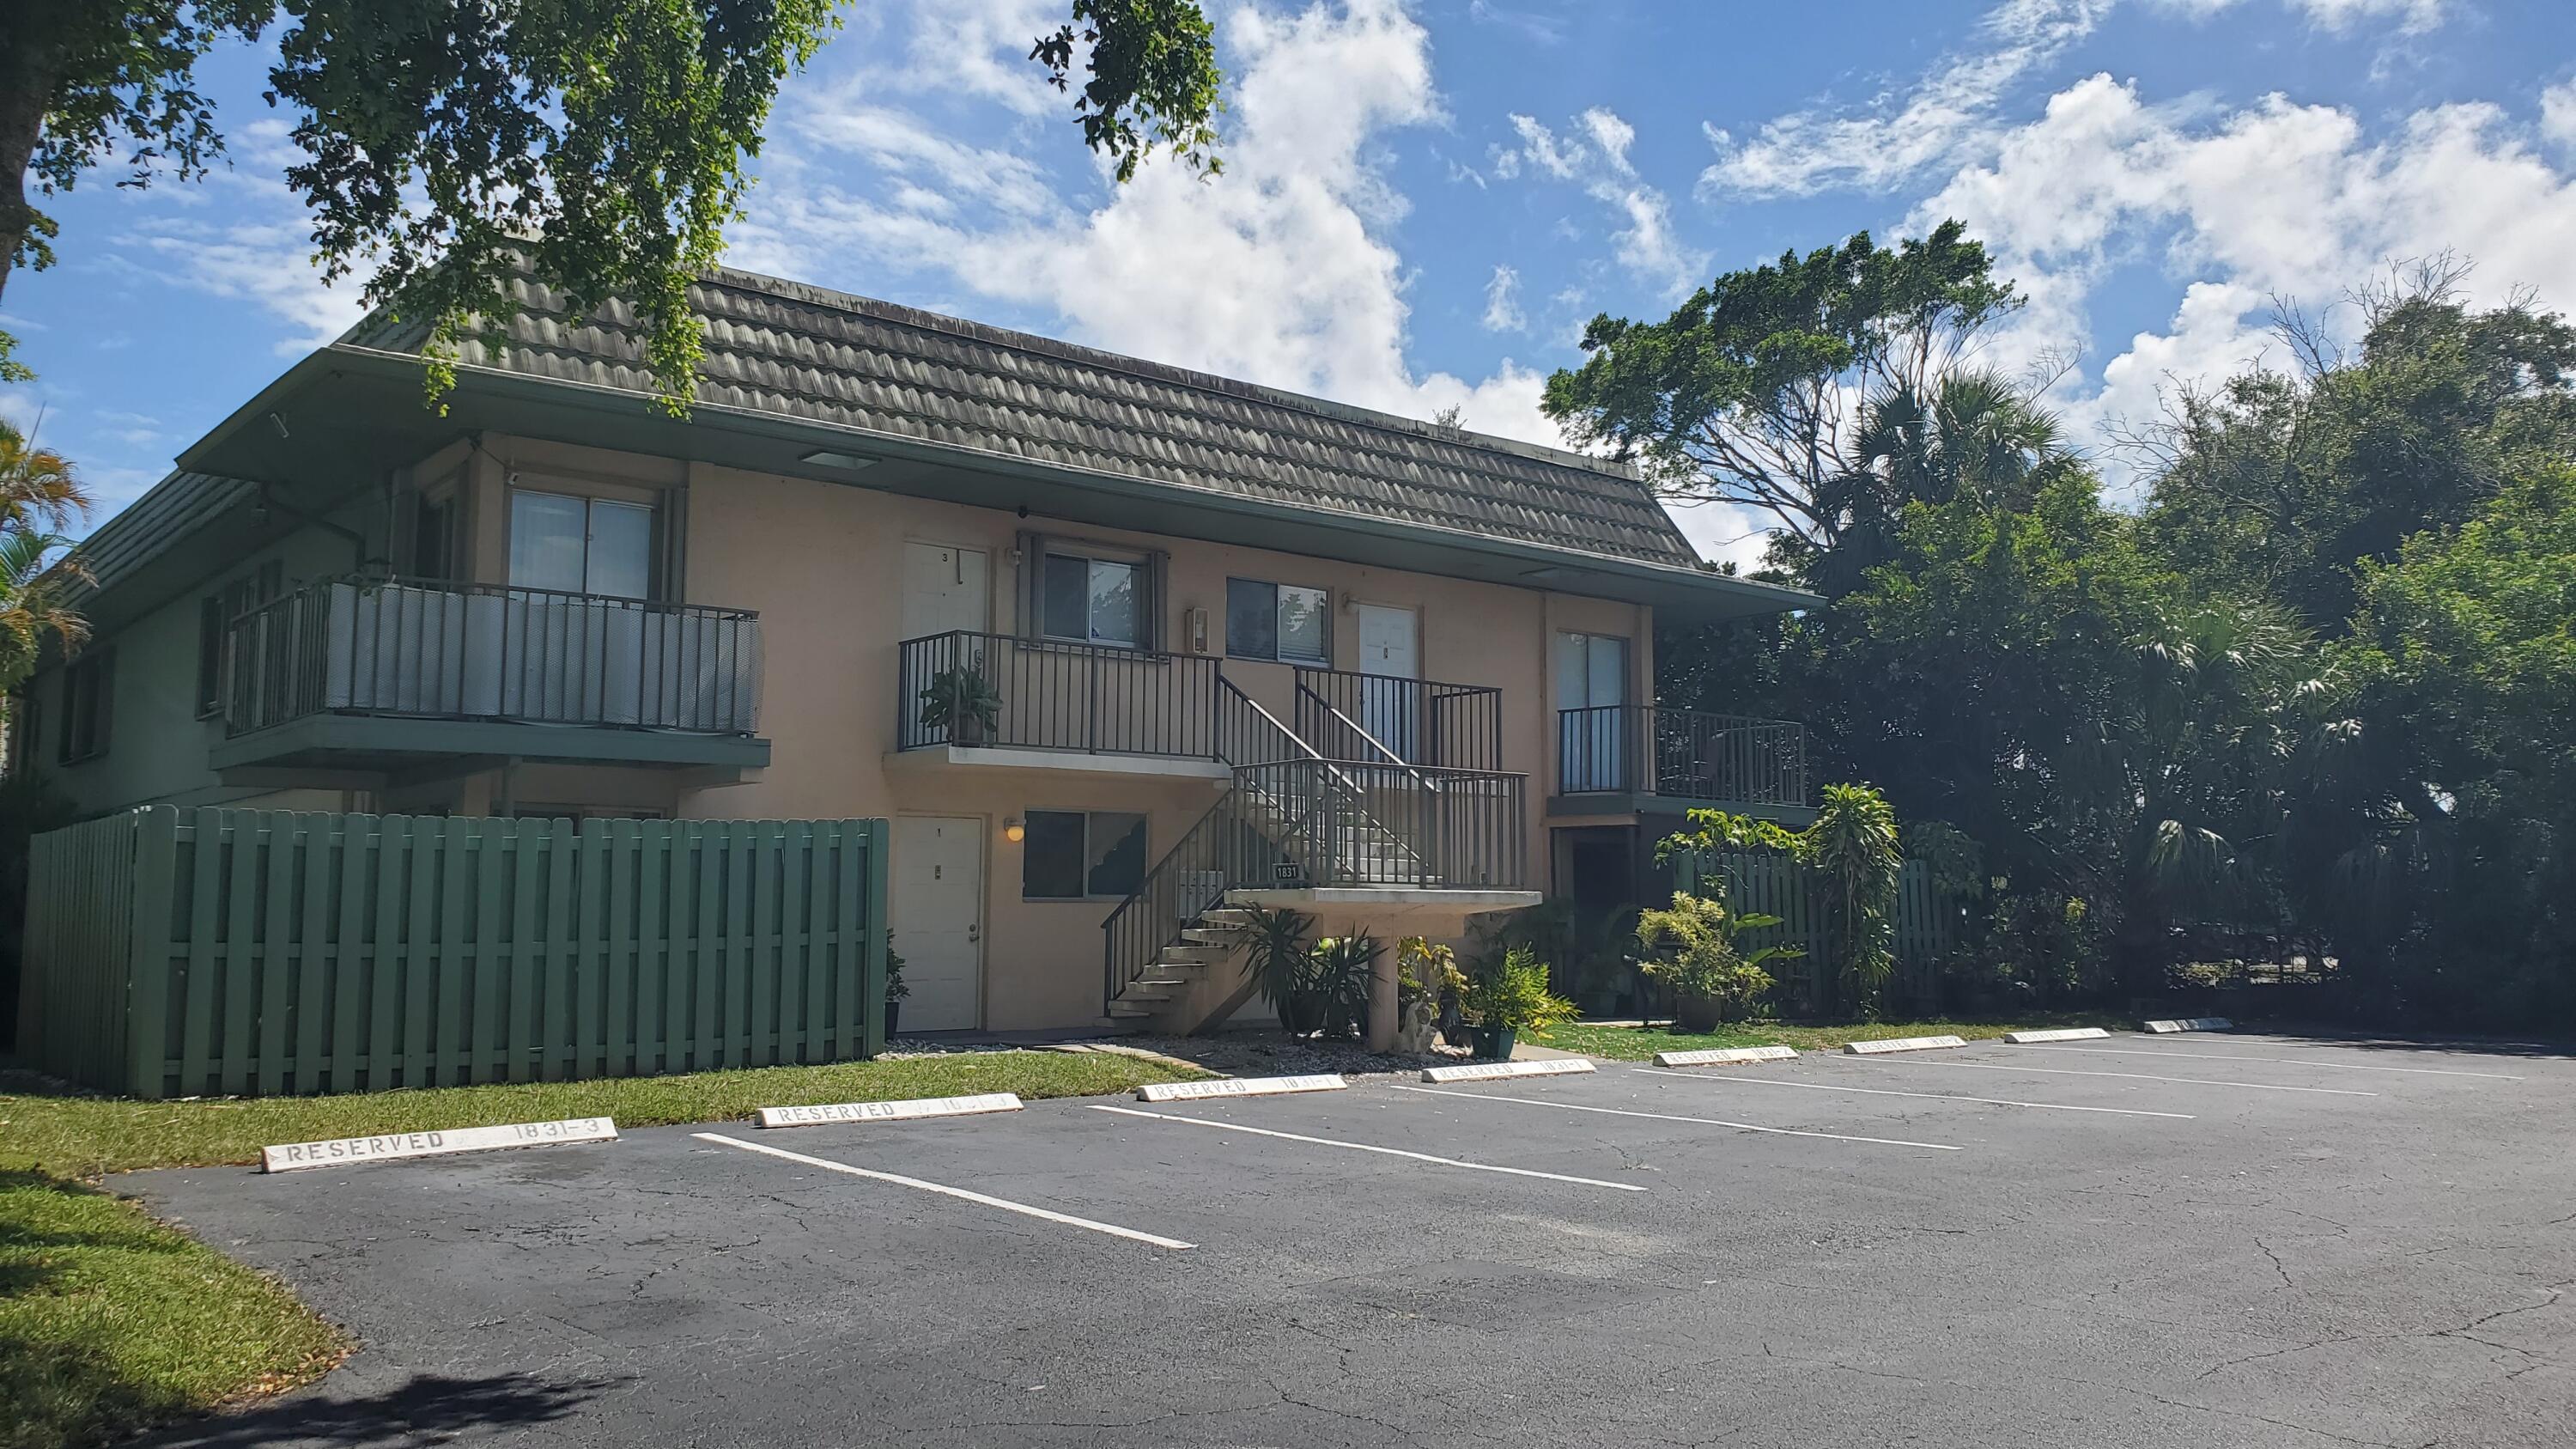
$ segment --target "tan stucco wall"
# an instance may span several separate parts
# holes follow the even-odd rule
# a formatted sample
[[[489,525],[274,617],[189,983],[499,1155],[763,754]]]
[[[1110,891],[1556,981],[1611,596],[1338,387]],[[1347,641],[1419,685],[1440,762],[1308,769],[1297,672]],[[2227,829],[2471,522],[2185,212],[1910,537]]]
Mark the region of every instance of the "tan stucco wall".
[[[1560,630],[1619,635],[1632,640],[1632,698],[1650,695],[1651,615],[1643,606],[1350,564],[1238,546],[1131,533],[832,484],[698,467],[687,487],[687,596],[691,601],[757,609],[763,618],[765,661],[761,732],[772,741],[772,764],[753,782],[685,794],[680,812],[711,817],[933,814],[982,818],[988,835],[985,1022],[992,1030],[1088,1022],[1100,1011],[1100,925],[1107,903],[1023,903],[1017,849],[1001,838],[1002,821],[1033,808],[1148,810],[1148,859],[1159,858],[1213,801],[1213,787],[1199,782],[1097,780],[1026,768],[919,772],[885,765],[895,737],[904,544],[913,541],[984,550],[991,558],[989,615],[995,632],[1017,632],[1025,589],[1012,553],[1025,533],[1168,551],[1168,588],[1161,622],[1167,647],[1179,644],[1186,610],[1208,611],[1214,649],[1221,650],[1227,578],[1247,577],[1332,590],[1330,646],[1336,668],[1358,664],[1357,603],[1410,607],[1419,613],[1421,674],[1428,679],[1501,688],[1503,768],[1529,775],[1526,824],[1529,867],[1542,887],[1548,867],[1544,806],[1555,782],[1553,653]],[[1293,719],[1289,666],[1228,659],[1225,674],[1284,720]]]

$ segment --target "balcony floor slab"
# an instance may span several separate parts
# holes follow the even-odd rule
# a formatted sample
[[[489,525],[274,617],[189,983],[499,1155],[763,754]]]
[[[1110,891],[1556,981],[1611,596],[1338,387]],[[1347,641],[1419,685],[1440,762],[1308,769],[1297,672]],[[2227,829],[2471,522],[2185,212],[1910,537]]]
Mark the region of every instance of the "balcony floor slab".
[[[309,715],[216,744],[209,752],[209,763],[219,771],[244,767],[386,770],[443,758],[474,757],[682,768],[707,766],[757,770],[769,763],[770,743],[766,738],[596,726],[326,713]]]
[[[1032,769],[1095,777],[1189,779],[1224,785],[1232,781],[1233,771],[1221,761],[1200,758],[1001,746],[970,746],[943,744],[886,753],[884,760],[889,771],[940,771],[958,769]]]

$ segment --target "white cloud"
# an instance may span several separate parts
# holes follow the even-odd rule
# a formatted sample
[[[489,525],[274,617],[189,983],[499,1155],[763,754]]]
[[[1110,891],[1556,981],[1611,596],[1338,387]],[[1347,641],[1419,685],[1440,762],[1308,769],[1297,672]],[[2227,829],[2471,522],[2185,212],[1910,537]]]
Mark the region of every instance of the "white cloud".
[[[2477,263],[2467,283],[2470,299],[2491,305],[2527,285],[2549,306],[2576,307],[2576,175],[2544,158],[2496,106],[2465,102],[2422,109],[2376,139],[2348,111],[2271,96],[2235,111],[2146,105],[2133,86],[2099,74],[2058,92],[2040,118],[2001,139],[1991,160],[1961,168],[1907,220],[1912,232],[1956,216],[1995,250],[2000,271],[2022,284],[2033,303],[1996,342],[1994,360],[2008,366],[2053,351],[2085,350],[2094,289],[2120,265],[2153,264],[2190,282],[2169,325],[2133,337],[2096,371],[2067,378],[2060,395],[2080,433],[2117,417],[2145,418],[2167,380],[2213,381],[2263,353],[2273,297],[2321,310],[2400,262],[2452,253]],[[2347,339],[2356,319],[2347,307],[2325,317]]]
[[[1635,138],[1634,128],[1617,115],[1605,108],[1596,107],[1586,110],[1579,118],[1594,146],[1610,169],[1624,175],[1634,175],[1634,169],[1629,161],[1627,153]]]
[[[1584,159],[1578,143],[1560,144],[1551,129],[1531,116],[1514,113],[1508,117],[1521,142],[1514,159],[1537,168],[1541,173],[1560,180],[1571,179]]]
[[[2576,150],[2576,77],[2544,90],[2541,99],[2541,133],[2548,140],[2561,147]]]
[[[1993,132],[1995,108],[2011,87],[2093,32],[2112,0],[2006,0],[1980,22],[1980,48],[1946,57],[1913,86],[1876,97],[1861,115],[1841,115],[1822,108],[1794,112],[1765,122],[1751,139],[1742,141],[1712,125],[1706,132],[1720,158],[1700,175],[1703,197],[1805,195],[1836,187],[1886,189],[1930,167],[1962,159]]]
[[[1519,294],[1520,280],[1518,272],[1510,266],[1498,264],[1494,269],[1486,289],[1482,324],[1489,331],[1518,331],[1527,325]]]
[[[1633,126],[1608,108],[1594,107],[1582,112],[1563,137],[1533,116],[1513,113],[1507,118],[1519,140],[1517,147],[1494,146],[1491,153],[1497,178],[1512,179],[1523,173],[1579,183],[1588,196],[1610,209],[1617,221],[1611,233],[1614,259],[1631,273],[1654,285],[1662,296],[1675,299],[1690,291],[1705,275],[1710,253],[1687,246],[1677,234],[1666,193],[1640,180],[1629,155],[1636,134]]]
[[[1160,157],[1088,211],[1069,206],[1054,187],[1032,181],[1027,205],[1007,206],[985,178],[1020,188],[1016,153],[955,154],[926,145],[929,123],[855,90],[840,101],[860,114],[814,119],[774,161],[752,224],[736,231],[734,256],[828,284],[879,285],[887,267],[934,276],[967,294],[966,310],[1036,309],[1057,331],[1106,348],[1422,418],[1456,406],[1466,427],[1553,444],[1558,432],[1537,410],[1544,377],[1505,358],[1484,380],[1415,374],[1406,361],[1408,270],[1385,237],[1406,206],[1382,174],[1386,134],[1444,120],[1431,75],[1429,37],[1398,0],[1353,0],[1285,15],[1247,7],[1226,18],[1219,36],[1231,82],[1223,177],[1205,183]],[[841,189],[837,169],[853,159],[906,174],[962,206],[915,205],[872,185]]]
[[[2446,0],[2294,0],[2295,7],[2312,21],[2330,30],[2346,30],[2365,20],[2386,18],[2396,20],[2405,33],[2418,33],[2436,27],[2446,15]]]

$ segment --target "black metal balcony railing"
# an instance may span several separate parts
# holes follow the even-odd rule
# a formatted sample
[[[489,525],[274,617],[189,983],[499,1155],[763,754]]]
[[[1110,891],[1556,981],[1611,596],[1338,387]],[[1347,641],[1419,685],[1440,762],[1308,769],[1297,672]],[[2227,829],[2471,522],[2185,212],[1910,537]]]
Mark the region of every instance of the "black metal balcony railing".
[[[319,713],[589,726],[745,736],[756,733],[762,669],[761,625],[751,611],[492,585],[340,579],[320,581],[235,617],[225,632],[225,732],[235,737]]]
[[[1391,757],[1422,766],[1495,771],[1501,768],[1501,690],[1494,688],[1344,671],[1298,668],[1297,731],[1327,757],[1364,760]]]
[[[1698,801],[1801,807],[1811,804],[1804,725],[1794,722],[1642,706],[1604,706],[1559,711],[1559,791],[1568,794],[1608,791],[1641,791]]]
[[[1219,661],[1213,658],[959,631],[905,641],[898,646],[897,748],[952,744],[1210,758],[1219,756],[1215,702]],[[924,693],[951,670],[975,675],[998,701],[989,728],[978,719],[925,724]]]

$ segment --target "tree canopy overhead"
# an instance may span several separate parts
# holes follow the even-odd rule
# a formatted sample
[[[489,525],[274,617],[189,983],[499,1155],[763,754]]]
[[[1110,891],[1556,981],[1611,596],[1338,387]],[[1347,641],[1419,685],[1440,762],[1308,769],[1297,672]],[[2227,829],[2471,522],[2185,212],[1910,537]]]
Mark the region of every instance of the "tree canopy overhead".
[[[1607,445],[1648,465],[1666,497],[1683,502],[1726,501],[1767,513],[1794,541],[1830,550],[1853,520],[1853,481],[1880,474],[1882,459],[1870,450],[1898,440],[1864,421],[1933,411],[1943,380],[1961,369],[1979,331],[2020,304],[2010,284],[1994,278],[1983,246],[1952,220],[1925,237],[1881,248],[1865,231],[1840,244],[1719,276],[1659,323],[1598,316],[1585,329],[1583,366],[1552,375],[1542,405],[1579,445]]]
[[[42,0],[14,7],[0,35],[0,290],[17,267],[50,266],[65,239],[26,194],[62,191],[104,166],[129,186],[193,180],[224,156],[216,106],[196,83],[196,64],[219,43],[256,41],[278,26],[267,100],[297,117],[292,137],[306,155],[285,177],[313,209],[316,261],[327,278],[363,273],[366,301],[430,323],[440,346],[512,312],[511,279],[530,267],[586,308],[614,295],[634,302],[650,322],[649,363],[669,400],[684,399],[702,344],[684,299],[689,280],[716,261],[781,81],[807,62],[838,22],[834,0],[286,0]],[[1217,81],[1212,33],[1196,0],[1073,0],[1070,24],[1033,40],[1032,58],[1062,86],[1085,74],[1074,108],[1088,144],[1114,159],[1121,180],[1158,147],[1212,171]],[[0,334],[0,375],[25,375]]]

